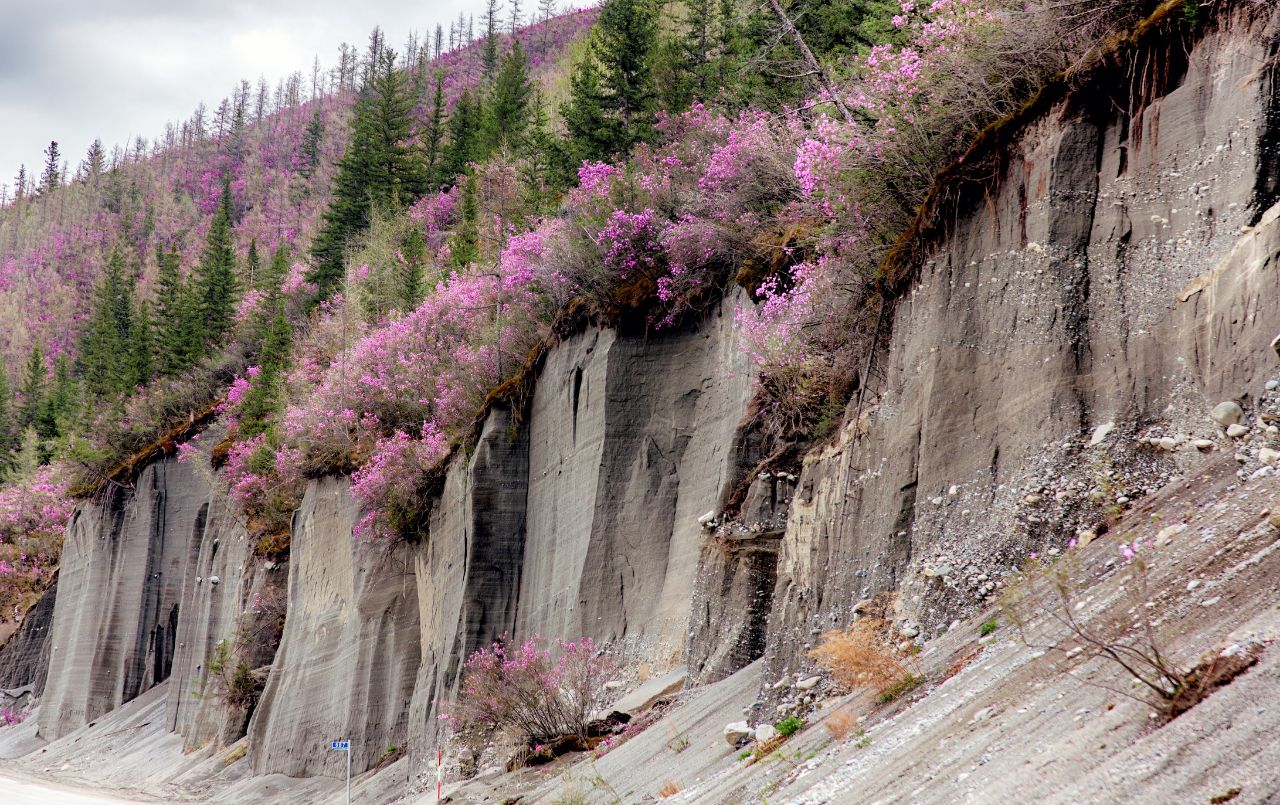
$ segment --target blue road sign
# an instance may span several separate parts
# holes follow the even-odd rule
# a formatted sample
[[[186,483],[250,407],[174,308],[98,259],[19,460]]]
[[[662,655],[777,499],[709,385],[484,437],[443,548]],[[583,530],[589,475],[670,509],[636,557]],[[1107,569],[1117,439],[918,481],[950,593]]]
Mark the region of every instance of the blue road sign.
[[[330,746],[332,750],[350,750],[350,740],[332,740]]]

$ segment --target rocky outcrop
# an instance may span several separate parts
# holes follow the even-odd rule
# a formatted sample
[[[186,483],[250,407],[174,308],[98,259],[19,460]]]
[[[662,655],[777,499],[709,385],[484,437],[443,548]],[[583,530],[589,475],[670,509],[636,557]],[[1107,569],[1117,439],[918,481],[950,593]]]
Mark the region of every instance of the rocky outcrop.
[[[55,603],[49,673],[40,713],[40,735],[49,740],[64,736],[169,677],[176,649],[183,578],[203,526],[208,505],[208,487],[189,466],[166,459],[144,468],[131,489],[110,488],[101,503],[83,506],[73,514],[64,543],[58,584],[63,593]]]
[[[330,739],[351,739],[353,768],[368,768],[389,745],[403,746],[407,737],[410,703],[419,665],[419,612],[412,550],[407,546],[355,540],[352,534],[360,512],[345,479],[330,478],[311,483],[294,518],[288,586],[288,614],[282,638],[265,689],[249,727],[250,756],[255,774],[281,773],[295,777],[323,774],[344,775],[346,758],[324,750]]]
[[[1275,56],[1280,14],[1250,6],[1200,36],[1185,53],[1177,40],[1153,45],[1113,73],[1105,66],[1087,87],[1029,124],[1002,160],[1003,172],[982,198],[948,214],[954,220],[907,292],[894,301],[892,330],[880,358],[886,379],[865,402],[871,414],[807,459],[782,547],[769,639],[768,679],[792,667],[815,633],[850,621],[854,603],[881,590],[901,589],[901,615],[940,627],[993,590],[997,574],[1019,564],[1027,552],[1066,541],[1046,520],[1019,520],[1019,508],[1040,498],[1040,489],[1066,476],[1080,484],[1057,486],[1067,498],[1106,483],[1134,450],[1133,433],[1156,421],[1185,434],[1219,437],[1207,412],[1222,398],[1247,403],[1259,393],[1270,340],[1280,327],[1280,288],[1274,278],[1273,218],[1251,231],[1272,201],[1255,180],[1275,173]],[[1142,457],[1164,476],[1195,456]],[[1089,432],[1111,421],[1124,425],[1089,447]],[[1046,466],[1051,455],[1066,466]]]
[[[19,628],[0,648],[0,688],[8,689],[29,686],[37,697],[43,692],[49,666],[50,639],[53,612],[57,591],[56,579],[39,601],[27,611]]]

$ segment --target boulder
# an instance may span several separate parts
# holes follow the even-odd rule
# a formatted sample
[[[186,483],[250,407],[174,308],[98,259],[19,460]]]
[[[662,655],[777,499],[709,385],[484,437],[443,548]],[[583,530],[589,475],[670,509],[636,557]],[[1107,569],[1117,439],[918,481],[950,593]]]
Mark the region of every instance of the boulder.
[[[736,721],[725,726],[723,733],[726,742],[732,747],[736,748],[753,736],[753,729],[744,721]]]
[[[776,728],[769,724],[765,723],[757,726],[754,731],[754,738],[757,743],[764,744],[769,742],[776,738],[779,734]]]
[[[1225,427],[1243,422],[1244,417],[1244,413],[1239,404],[1234,401],[1223,401],[1214,407],[1210,413],[1210,417],[1219,425]]]

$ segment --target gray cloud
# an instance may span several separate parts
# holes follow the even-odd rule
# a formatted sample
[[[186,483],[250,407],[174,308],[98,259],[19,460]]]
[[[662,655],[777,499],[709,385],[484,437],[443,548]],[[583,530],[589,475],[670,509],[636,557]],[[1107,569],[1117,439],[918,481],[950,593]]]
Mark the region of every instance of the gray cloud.
[[[327,68],[335,61],[340,41],[363,45],[372,27],[380,24],[397,50],[411,30],[431,31],[438,21],[446,26],[461,11],[481,15],[484,0],[436,0],[426,3],[382,0],[91,0],[0,0],[0,184],[11,184],[20,162],[37,173],[49,140],[56,140],[73,171],[95,136],[109,147],[140,135],[151,139],[162,133],[165,122],[185,119],[200,101],[212,107],[242,78],[255,82],[261,74],[272,84],[295,69],[307,74],[316,53]],[[526,16],[535,4],[528,0],[521,5]]]

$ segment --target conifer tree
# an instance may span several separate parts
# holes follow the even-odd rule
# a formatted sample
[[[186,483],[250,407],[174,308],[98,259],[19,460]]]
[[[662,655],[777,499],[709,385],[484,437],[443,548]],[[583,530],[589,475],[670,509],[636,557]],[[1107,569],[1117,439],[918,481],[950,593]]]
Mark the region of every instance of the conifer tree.
[[[607,0],[601,9],[586,58],[576,66],[571,85],[570,100],[564,115],[574,150],[582,159],[601,159],[625,152],[651,131],[656,93],[650,63],[657,41],[656,9],[651,0]]]
[[[232,206],[229,180],[224,178],[221,201],[215,214],[207,236],[206,246],[196,272],[195,283],[199,305],[201,334],[204,340],[217,340],[230,329],[237,293],[237,282],[235,272],[235,257],[232,240]]]
[[[17,430],[12,408],[13,399],[7,376],[3,366],[0,366],[0,481],[5,480],[13,472],[17,442]]]
[[[499,56],[497,37],[498,15],[500,6],[497,0],[487,0],[486,11],[486,18],[485,41],[482,53],[483,73],[486,79],[492,78],[498,66]]]
[[[426,131],[422,137],[426,161],[425,165],[428,187],[433,190],[439,187],[446,181],[441,169],[445,131],[444,124],[444,73],[436,70],[433,81],[434,85],[432,104]]]
[[[442,169],[446,184],[452,184],[457,178],[468,170],[468,165],[479,158],[478,138],[481,122],[481,112],[469,89],[464,89],[455,102],[453,110],[448,120],[448,142],[443,152]]]
[[[55,361],[53,385],[48,396],[47,410],[49,419],[54,423],[54,430],[60,435],[71,432],[72,424],[78,417],[79,399],[77,383],[72,373],[71,360],[64,354],[60,354]]]
[[[81,171],[85,182],[95,185],[105,169],[105,151],[100,139],[95,139],[88,149]]]
[[[500,68],[494,80],[488,103],[485,110],[484,135],[486,150],[492,150],[504,141],[517,142],[521,139],[528,121],[529,107],[533,92],[526,55],[518,40],[513,42],[511,50],[503,57]]]
[[[319,102],[317,103],[311,119],[304,132],[301,147],[303,162],[300,168],[300,173],[310,179],[319,163],[320,155],[320,146],[323,138],[324,126]]]
[[[261,262],[256,243],[256,238],[252,238],[250,242],[249,248],[247,252],[245,264],[245,277],[248,287],[254,288],[258,288],[261,280]]]
[[[129,336],[129,355],[131,374],[131,385],[136,386],[143,385],[150,381],[155,371],[155,363],[153,333],[153,325],[149,303],[145,300],[141,300],[135,310]]]
[[[155,305],[155,347],[158,371],[165,376],[176,376],[186,369],[197,356],[193,351],[187,291],[181,276],[180,259],[176,247],[167,252],[158,244],[157,249],[158,272]]]
[[[340,163],[329,208],[325,213],[323,226],[313,245],[314,266],[307,278],[317,284],[319,298],[327,298],[336,290],[343,278],[345,249],[351,237],[368,227],[373,204],[396,207],[413,202],[424,192],[426,179],[422,164],[414,150],[407,142],[412,130],[413,99],[405,73],[397,68],[394,51],[382,48],[376,66],[366,71],[366,80],[356,104],[351,141]]]
[[[56,141],[51,141],[45,152],[45,161],[44,168],[40,181],[39,191],[41,195],[47,195],[60,187],[62,183],[60,150]]]
[[[423,299],[423,271],[426,258],[426,245],[417,226],[412,226],[404,240],[401,251],[404,261],[401,268],[400,297],[398,301],[400,309],[405,312],[413,310]]]
[[[465,267],[478,258],[479,237],[478,228],[478,206],[476,181],[474,175],[469,175],[464,185],[459,224],[450,243],[451,262],[456,267]]]
[[[242,437],[251,438],[267,431],[269,416],[281,400],[283,376],[287,370],[292,331],[285,314],[283,301],[279,301],[276,306],[259,355],[259,374],[253,381],[241,404],[239,429]]]
[[[82,338],[80,358],[87,391],[96,397],[108,397],[125,391],[132,386],[136,379],[130,347],[133,324],[133,276],[126,270],[123,256],[118,245],[113,248],[107,267],[107,272],[95,291],[95,304],[86,330]]]
[[[18,429],[24,429],[35,426],[45,405],[45,398],[47,391],[47,369],[44,356],[43,346],[38,340],[33,346],[24,369],[19,389],[20,400],[18,418]]]

